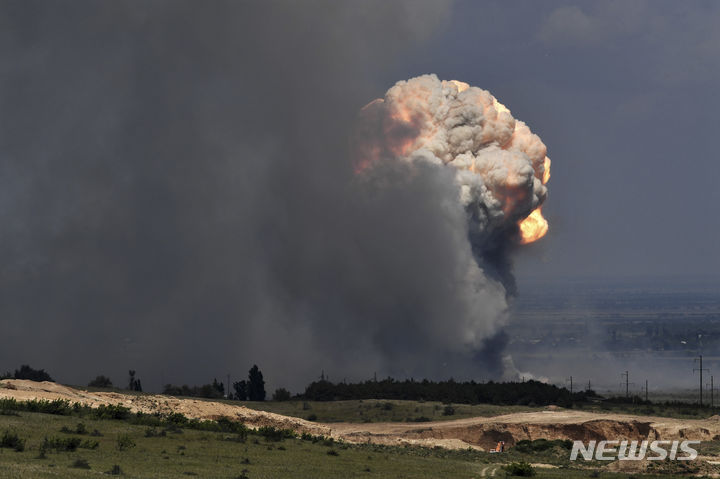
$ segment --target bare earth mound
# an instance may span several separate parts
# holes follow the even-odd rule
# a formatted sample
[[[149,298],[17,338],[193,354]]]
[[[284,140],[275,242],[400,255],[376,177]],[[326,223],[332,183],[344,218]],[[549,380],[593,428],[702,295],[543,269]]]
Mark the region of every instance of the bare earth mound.
[[[636,439],[661,440],[686,439],[707,441],[720,439],[720,419],[716,416],[707,419],[691,420],[629,415],[607,414],[560,409],[548,411],[517,413],[493,417],[482,417],[419,424],[399,423],[369,423],[357,424],[345,423],[319,424],[292,417],[250,409],[239,405],[192,399],[182,399],[161,395],[134,395],[111,392],[90,392],[49,382],[36,382],[24,380],[2,380],[0,384],[0,398],[14,398],[18,400],[44,399],[48,400],[63,399],[96,407],[102,404],[122,405],[134,412],[155,413],[180,413],[190,418],[203,419],[216,419],[224,416],[244,423],[251,427],[270,426],[332,437],[353,443],[408,444],[454,448],[468,448],[487,449],[503,439],[509,446],[522,439],[568,439],[573,440]]]

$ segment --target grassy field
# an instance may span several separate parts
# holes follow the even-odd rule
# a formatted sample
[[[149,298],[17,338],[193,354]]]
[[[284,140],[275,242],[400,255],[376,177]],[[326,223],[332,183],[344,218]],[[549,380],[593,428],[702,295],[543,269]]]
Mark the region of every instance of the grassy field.
[[[475,478],[490,476],[505,476],[504,463],[520,461],[550,464],[557,468],[537,468],[537,478],[628,478],[627,474],[593,473],[593,469],[571,469],[567,449],[555,446],[528,453],[514,450],[499,456],[471,450],[453,451],[415,447],[394,447],[371,445],[348,445],[317,437],[291,438],[264,437],[252,431],[249,435],[174,428],[166,429],[135,425],[123,420],[97,420],[83,417],[51,415],[40,413],[6,411],[0,417],[0,444],[7,446],[0,449],[0,478],[66,478],[95,477],[99,474],[118,473],[124,477],[161,478],[194,477],[247,479],[274,478],[396,478],[400,479]],[[23,443],[17,452],[12,446],[18,443],[1,439],[15,436]],[[670,477],[646,475],[642,477]]]
[[[511,413],[542,410],[542,408],[534,408],[523,406],[501,406],[484,404],[478,405],[456,404],[448,405],[436,402],[367,399],[367,400],[331,401],[326,402],[304,401],[291,401],[237,402],[233,404],[239,404],[253,409],[265,411],[321,422],[416,422],[449,420],[481,416],[488,417]]]
[[[450,420],[481,416],[488,417],[521,412],[540,411],[548,408],[538,407],[516,406],[452,404],[451,409],[445,410],[448,405],[437,402],[387,400],[369,400],[330,401],[326,402],[300,401],[229,402],[251,408],[321,422],[414,422]],[[576,404],[573,408],[578,410],[605,413],[628,414],[686,419],[699,419],[718,414],[718,410],[691,404],[682,405],[670,404],[654,404],[650,405],[611,403],[598,403]]]

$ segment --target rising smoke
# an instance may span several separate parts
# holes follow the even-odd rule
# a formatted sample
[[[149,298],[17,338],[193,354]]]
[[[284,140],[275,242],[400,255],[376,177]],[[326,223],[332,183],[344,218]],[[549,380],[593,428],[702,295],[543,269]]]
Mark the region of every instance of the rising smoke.
[[[488,92],[459,81],[441,81],[434,75],[425,75],[405,81],[400,81],[387,92],[384,98],[372,101],[362,109],[355,139],[355,169],[364,181],[378,181],[375,169],[388,163],[403,163],[411,177],[428,171],[451,178],[454,199],[443,198],[447,217],[446,227],[462,233],[454,278],[446,278],[452,285],[460,306],[443,319],[444,326],[458,336],[434,336],[435,345],[441,350],[458,353],[468,361],[470,351],[493,371],[512,373],[511,362],[506,357],[501,368],[499,360],[506,339],[501,330],[507,319],[505,298],[514,293],[515,287],[508,255],[513,246],[536,241],[547,232],[548,226],[541,213],[541,206],[546,198],[550,164],[545,145],[524,123],[512,117],[509,110]],[[455,364],[454,369],[466,372],[466,368]]]
[[[61,381],[81,384],[98,374],[107,374],[119,385],[128,369],[136,369],[145,386],[157,389],[162,382],[201,383],[230,372],[235,379],[256,362],[273,385],[297,389],[325,369],[332,379],[361,379],[376,373],[425,377],[488,377],[488,371],[500,371],[507,292],[512,290],[508,251],[521,242],[517,223],[542,203],[543,145],[483,91],[424,77],[394,86],[373,114],[382,121],[363,123],[382,150],[365,168],[352,161],[358,142],[357,112],[391,80],[383,78],[401,56],[427,41],[447,21],[448,6],[441,2],[234,2],[214,2],[199,9],[194,2],[111,3],[79,2],[63,7],[31,2],[3,5],[0,49],[8,60],[3,87],[0,133],[2,216],[0,291],[0,371],[25,363],[44,368]],[[409,108],[409,124],[391,122],[400,105]],[[424,128],[441,117],[445,120],[436,134]],[[411,148],[394,151],[397,139],[412,140]]]

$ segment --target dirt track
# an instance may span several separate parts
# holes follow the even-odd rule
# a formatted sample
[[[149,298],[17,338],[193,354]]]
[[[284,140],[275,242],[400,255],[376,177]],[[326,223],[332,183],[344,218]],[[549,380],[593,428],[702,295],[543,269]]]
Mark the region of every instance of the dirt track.
[[[561,409],[487,417],[481,417],[439,422],[418,423],[343,423],[321,424],[226,403],[189,399],[181,399],[160,395],[133,395],[110,392],[90,392],[48,382],[37,382],[21,380],[0,380],[0,398],[11,397],[21,400],[40,399],[64,399],[97,407],[102,404],[118,404],[128,407],[134,412],[160,413],[179,412],[191,418],[214,419],[224,416],[244,422],[250,427],[271,426],[319,435],[327,435],[353,443],[412,444],[453,448],[474,448],[487,449],[503,439],[509,446],[522,439],[550,439],[595,440],[624,438],[633,439],[689,439],[706,441],[720,439],[720,416],[699,420],[685,420],[635,415],[603,414]]]

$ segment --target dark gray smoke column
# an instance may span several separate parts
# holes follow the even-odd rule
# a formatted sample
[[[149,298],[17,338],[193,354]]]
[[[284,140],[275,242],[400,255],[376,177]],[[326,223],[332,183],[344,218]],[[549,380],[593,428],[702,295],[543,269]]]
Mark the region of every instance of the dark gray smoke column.
[[[161,382],[197,383],[230,372],[236,377],[257,362],[272,385],[299,387],[323,368],[338,376],[368,377],[373,373],[461,376],[450,362],[471,372],[474,350],[462,345],[466,330],[449,328],[448,321],[471,319],[465,288],[456,282],[466,274],[470,255],[466,230],[455,227],[466,218],[458,204],[455,174],[430,165],[387,164],[373,169],[378,181],[357,181],[347,147],[358,109],[381,91],[374,80],[398,55],[427,40],[447,19],[447,6],[440,2],[145,2],[76,2],[65,4],[27,1],[0,5],[0,49],[5,59],[0,97],[0,214],[2,219],[0,289],[0,370],[26,363],[45,368],[60,381],[82,383],[101,373],[121,384],[127,369],[135,369],[146,387],[157,388]],[[503,309],[493,293],[485,306]]]
[[[506,338],[502,331],[507,319],[505,298],[514,293],[515,286],[510,266],[509,252],[512,248],[541,238],[547,230],[547,223],[541,215],[541,206],[546,198],[550,164],[545,145],[523,122],[512,117],[509,110],[488,92],[459,81],[441,81],[434,75],[425,75],[405,81],[401,81],[387,91],[384,98],[372,101],[362,109],[354,142],[356,171],[360,182],[379,184],[386,188],[400,188],[427,173],[453,178],[447,188],[453,192],[440,199],[447,218],[442,227],[461,233],[461,240],[454,246],[456,255],[447,259],[455,272],[439,279],[453,285],[454,303],[448,314],[424,318],[433,323],[442,323],[446,334],[437,334],[428,330],[429,340],[436,349],[455,358],[448,370],[456,374],[471,374],[468,365],[475,361],[484,367],[486,377],[503,374],[500,360]],[[380,173],[388,165],[400,165],[407,178],[389,180]]]

